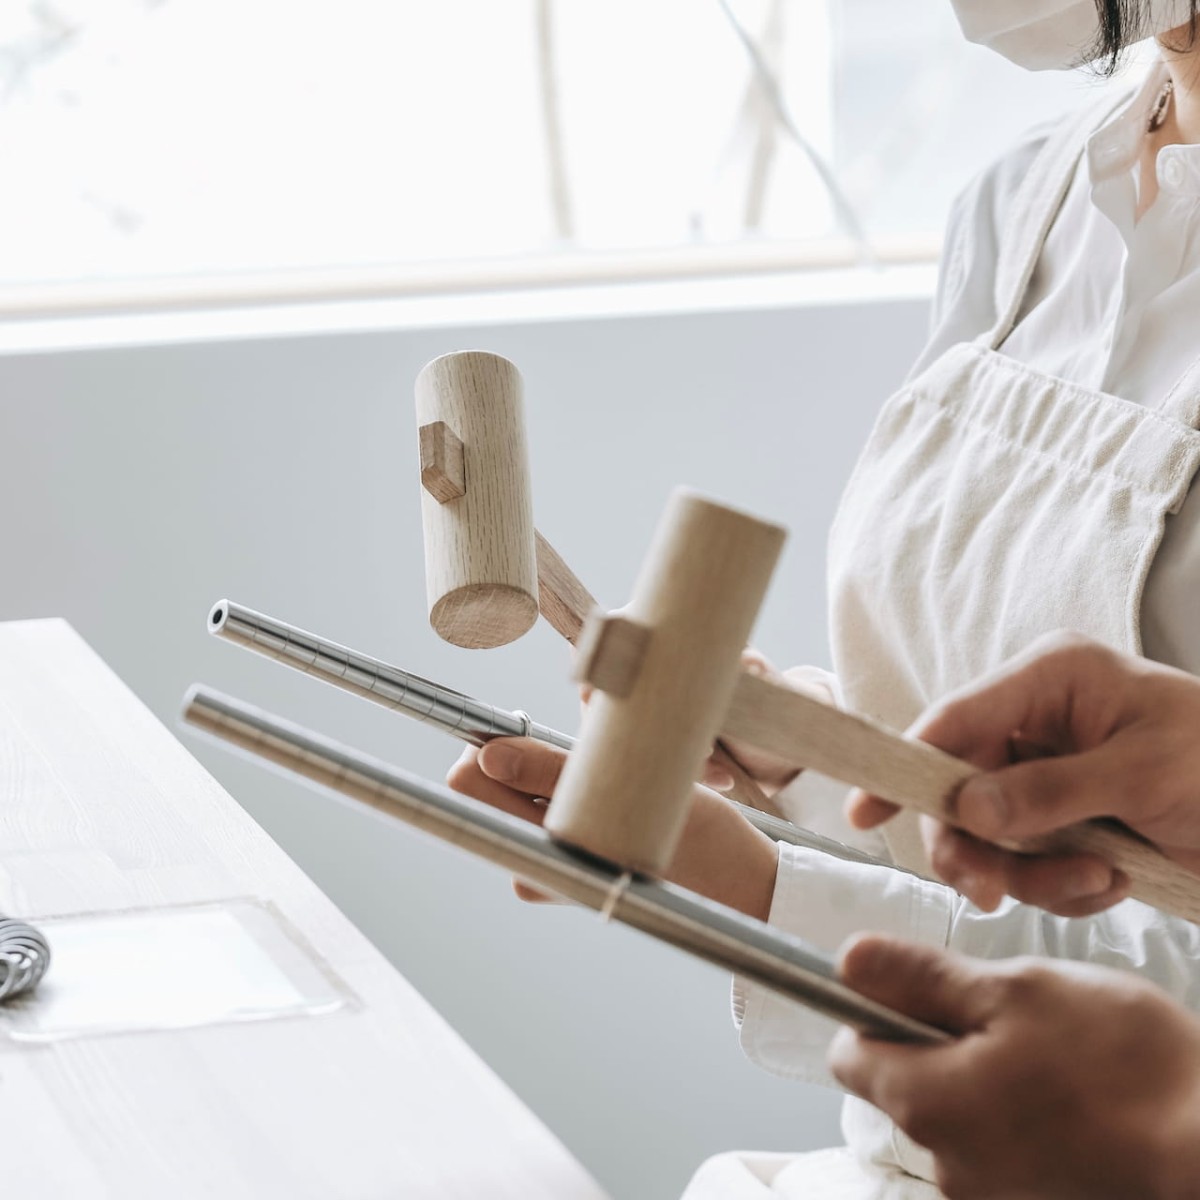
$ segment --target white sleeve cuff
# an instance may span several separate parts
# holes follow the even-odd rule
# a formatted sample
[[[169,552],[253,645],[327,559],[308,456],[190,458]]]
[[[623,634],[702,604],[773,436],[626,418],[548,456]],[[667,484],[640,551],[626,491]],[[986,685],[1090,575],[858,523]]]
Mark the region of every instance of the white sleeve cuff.
[[[941,947],[947,945],[957,895],[949,888],[885,866],[842,861],[815,850],[780,843],[777,879],[768,923],[805,940],[831,954],[852,934],[869,929]],[[754,1063],[779,1076],[837,1087],[827,1070],[824,1057],[838,1024],[755,982],[734,978],[733,1008],[743,1050]]]

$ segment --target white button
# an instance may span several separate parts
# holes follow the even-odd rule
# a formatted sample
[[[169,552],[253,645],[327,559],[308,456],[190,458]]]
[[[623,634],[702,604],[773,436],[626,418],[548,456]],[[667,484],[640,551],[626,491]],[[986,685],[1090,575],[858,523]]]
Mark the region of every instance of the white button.
[[[1161,177],[1162,182],[1168,186],[1177,188],[1184,182],[1185,172],[1183,164],[1176,158],[1172,156],[1166,162],[1162,164]]]

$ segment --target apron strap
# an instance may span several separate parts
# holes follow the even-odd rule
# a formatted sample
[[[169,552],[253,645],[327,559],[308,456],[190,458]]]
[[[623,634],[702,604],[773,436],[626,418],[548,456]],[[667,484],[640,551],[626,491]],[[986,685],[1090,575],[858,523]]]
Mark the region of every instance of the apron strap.
[[[1090,135],[1102,125],[1117,108],[1128,102],[1133,92],[1125,88],[1117,98],[1106,94],[1101,103],[1088,105],[1082,110],[1069,115],[1056,125],[1015,195],[1000,239],[994,296],[997,318],[988,338],[989,349],[997,349],[1014,328],[1047,236],[1065,199]]]
[[[1192,429],[1200,429],[1200,357],[1197,357],[1157,406],[1157,411],[1167,417],[1178,421]]]

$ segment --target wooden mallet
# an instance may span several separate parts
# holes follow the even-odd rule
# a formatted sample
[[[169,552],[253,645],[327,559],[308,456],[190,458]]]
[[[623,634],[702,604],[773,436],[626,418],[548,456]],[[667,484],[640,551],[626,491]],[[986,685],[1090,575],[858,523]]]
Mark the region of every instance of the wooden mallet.
[[[595,599],[550,543],[535,529],[523,407],[523,381],[515,364],[497,354],[468,350],[439,357],[422,368],[415,385],[422,489],[422,509],[429,616],[432,627],[445,640],[466,648],[491,648],[519,639],[541,615],[572,645],[577,645],[587,616],[598,607]],[[724,747],[717,745],[713,757],[734,778],[731,799],[780,817],[782,813]]]
[[[906,807],[953,822],[952,799],[975,768],[939,750],[742,669],[739,661],[785,535],[781,528],[684,490],[673,495],[638,579],[630,605],[619,614],[595,615],[584,633],[577,662],[579,677],[598,689],[584,717],[579,740],[562,773],[544,826],[555,838],[636,872],[658,876],[672,859],[686,817],[694,778],[711,741],[719,735],[739,738],[800,767],[808,767]],[[1200,880],[1120,824],[1089,821],[1032,844],[1008,844],[1008,848],[1035,853],[1084,852],[1097,855],[1129,875],[1135,898],[1189,920],[1200,921]]]

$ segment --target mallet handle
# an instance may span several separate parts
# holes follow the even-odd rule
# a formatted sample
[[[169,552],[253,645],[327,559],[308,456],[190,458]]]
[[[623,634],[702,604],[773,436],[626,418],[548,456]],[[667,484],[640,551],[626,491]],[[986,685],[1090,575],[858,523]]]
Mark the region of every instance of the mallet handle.
[[[929,745],[905,737],[862,716],[848,713],[778,683],[742,672],[720,731],[765,749],[798,766],[810,768],[895,803],[954,824],[953,796],[977,769]],[[1000,843],[1010,849],[1032,852],[1079,852],[1097,855],[1125,873],[1132,881],[1132,895],[1145,903],[1193,922],[1200,922],[1200,878],[1168,859],[1159,849],[1116,822],[1084,822],[1035,843]]]
[[[786,534],[782,528],[683,488],[673,492],[627,605],[618,618],[593,622],[594,642],[580,658],[584,676],[601,661],[605,644],[621,644],[628,687],[620,697],[598,687],[583,717],[580,740],[564,767],[544,827],[559,840],[635,871],[658,876],[670,865],[686,820],[693,782],[708,754],[739,673],[739,662]],[[716,563],[725,588],[711,587]],[[631,660],[626,652],[643,637]],[[637,792],[628,790],[629,780],[637,780]]]

